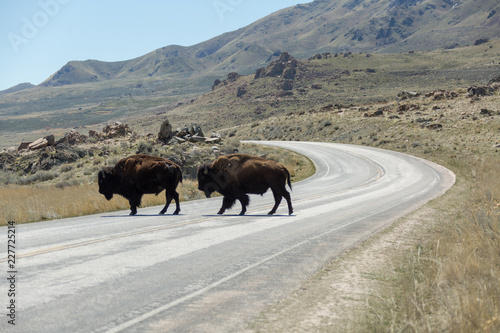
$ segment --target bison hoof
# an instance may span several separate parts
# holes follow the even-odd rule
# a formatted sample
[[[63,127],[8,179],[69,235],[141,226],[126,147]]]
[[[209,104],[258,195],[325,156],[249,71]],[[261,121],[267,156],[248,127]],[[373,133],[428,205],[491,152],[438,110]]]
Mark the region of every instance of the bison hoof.
[[[137,211],[130,211],[132,212],[128,215],[133,216],[137,214]]]
[[[270,215],[272,215],[276,212],[272,211],[271,211],[267,214]]]
[[[159,214],[161,215],[164,215],[165,213],[165,211],[163,210],[162,211],[161,210]]]
[[[238,214],[241,216],[245,215],[245,213],[246,212],[242,211]]]
[[[173,215],[178,215],[180,211],[181,210],[178,210],[174,211]]]
[[[221,210],[216,214],[221,215],[225,212]]]

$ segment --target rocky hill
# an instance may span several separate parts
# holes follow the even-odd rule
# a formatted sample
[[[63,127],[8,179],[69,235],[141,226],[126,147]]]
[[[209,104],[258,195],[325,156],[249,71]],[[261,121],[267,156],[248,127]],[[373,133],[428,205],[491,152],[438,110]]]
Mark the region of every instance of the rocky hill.
[[[77,126],[101,127],[108,122],[120,121],[127,122],[130,117],[142,117],[169,112],[179,105],[185,106],[199,95],[209,92],[215,79],[222,79],[232,72],[242,75],[254,75],[256,70],[277,60],[284,51],[302,61],[316,54],[343,54],[338,59],[348,59],[351,63],[345,68],[336,68],[328,74],[320,70],[317,74],[336,78],[333,86],[323,85],[330,94],[342,97],[334,103],[352,103],[364,98],[383,99],[385,94],[374,90],[375,95],[369,96],[367,82],[361,73],[367,73],[369,78],[376,78],[382,72],[382,85],[386,90],[391,85],[400,85],[402,79],[407,89],[417,89],[418,85],[411,82],[410,77],[414,75],[432,80],[442,79],[465,80],[462,84],[472,84],[484,79],[480,71],[487,70],[495,72],[495,55],[478,48],[466,55],[476,63],[464,64],[459,51],[439,58],[439,63],[427,64],[420,50],[439,49],[460,50],[462,45],[487,45],[489,40],[498,40],[500,4],[495,0],[462,0],[455,3],[448,0],[317,0],[310,3],[287,8],[272,14],[246,27],[189,47],[168,46],[131,60],[111,63],[94,60],[69,62],[39,86],[24,86],[0,93],[0,134],[3,138],[1,145],[5,147],[21,140],[31,140],[41,136],[39,132],[54,128],[61,134]],[[390,66],[375,73],[366,70],[377,68],[382,63],[393,61],[402,66],[396,71],[390,71]],[[351,94],[352,84],[361,84],[366,91]],[[276,113],[281,109],[262,106],[268,111],[258,111],[259,114]],[[300,91],[288,90],[287,96],[300,96]],[[431,72],[437,68],[442,76],[434,78]],[[297,83],[292,87],[313,92]],[[360,53],[367,53],[361,57],[343,57]],[[247,94],[239,101],[246,101],[251,94]],[[389,52],[384,60],[379,55]],[[416,68],[412,63],[416,60],[420,62]],[[370,80],[372,87],[380,84]],[[239,93],[243,94],[246,88],[242,86]],[[322,94],[317,90],[312,96]],[[340,62],[334,66],[345,66]],[[409,61],[403,69],[404,61]]]
[[[245,74],[270,60],[276,51],[289,51],[299,58],[308,57],[317,52],[376,52],[380,53],[395,52],[423,51],[469,45],[480,39],[499,37],[500,23],[500,3],[495,0],[458,0],[382,0],[378,1],[360,0],[317,0],[309,3],[281,10],[241,29],[230,32],[190,47],[168,46],[132,60],[112,63],[92,60],[81,62],[70,62],[44,82],[42,86],[53,86],[141,76],[158,77],[168,74],[194,75],[203,71],[237,71]]]
[[[418,93],[424,93],[434,90],[449,90],[461,87],[485,84],[500,75],[499,62],[494,60],[500,53],[500,40],[469,47],[429,52],[414,52],[402,54],[340,53],[327,53],[317,54],[306,60],[299,60],[287,52],[282,53],[278,59],[246,76],[234,72],[228,73],[226,78],[217,79],[213,84],[211,92],[200,97],[183,102],[165,111],[174,122],[184,123],[194,119],[205,128],[210,130],[230,127],[242,124],[258,122],[270,117],[296,113],[306,113],[312,110],[331,110],[346,106],[379,103],[394,99],[403,91],[412,91]],[[139,118],[135,125],[147,128],[155,124],[157,117]],[[448,62],[450,58],[454,59],[453,66]],[[480,53],[487,58],[475,57]]]

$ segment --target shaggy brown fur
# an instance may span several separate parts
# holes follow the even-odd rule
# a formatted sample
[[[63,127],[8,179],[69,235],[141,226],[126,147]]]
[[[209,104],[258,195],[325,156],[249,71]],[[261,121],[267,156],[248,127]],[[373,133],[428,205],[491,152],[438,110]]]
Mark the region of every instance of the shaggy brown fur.
[[[275,201],[274,208],[267,214],[274,214],[284,196],[288,204],[289,214],[293,213],[290,195],[286,188],[286,183],[291,189],[290,175],[287,169],[280,163],[255,156],[244,154],[230,154],[232,155],[222,156],[218,158],[212,163],[205,164],[199,168],[198,173],[199,190],[204,191],[208,198],[215,190],[224,196],[222,206],[217,214],[223,214],[225,210],[231,208],[238,199],[243,207],[239,215],[244,215],[249,202],[249,198],[247,194],[264,194],[270,187],[273,193]]]
[[[113,168],[109,167],[101,170],[98,175],[99,192],[105,196],[107,200],[110,200],[114,194],[118,194],[129,200],[131,211],[130,215],[135,215],[140,204],[143,194],[155,194],[157,195],[165,189],[166,191],[166,204],[159,214],[165,213],[173,198],[176,204],[176,211],[172,214],[178,214],[180,210],[179,196],[175,189],[182,180],[181,168],[176,164],[167,159],[140,154],[131,156],[120,160]]]

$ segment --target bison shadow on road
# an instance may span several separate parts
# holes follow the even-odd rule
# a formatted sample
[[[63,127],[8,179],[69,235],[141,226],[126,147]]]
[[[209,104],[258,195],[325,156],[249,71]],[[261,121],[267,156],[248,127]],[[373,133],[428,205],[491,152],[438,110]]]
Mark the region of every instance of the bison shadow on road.
[[[186,214],[180,214],[182,213],[176,214],[157,214],[159,213],[153,214],[142,214],[130,215],[126,213],[122,214],[124,215],[104,215],[100,217],[105,218],[116,218],[125,217],[133,219],[135,217],[155,217],[178,216],[183,216]]]
[[[294,217],[297,215],[291,214],[293,215],[283,214],[275,214],[271,215],[265,214],[247,214],[243,215],[235,214],[223,214],[225,215],[217,214],[205,214],[200,216],[205,217],[243,217],[241,218],[248,217],[271,217],[269,218],[276,217],[274,218],[283,217]]]

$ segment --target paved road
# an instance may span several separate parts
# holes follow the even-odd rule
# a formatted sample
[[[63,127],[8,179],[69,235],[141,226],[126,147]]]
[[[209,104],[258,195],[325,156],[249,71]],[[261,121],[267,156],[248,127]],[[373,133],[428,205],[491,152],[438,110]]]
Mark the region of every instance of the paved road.
[[[293,185],[292,198],[295,214],[288,217],[284,201],[275,216],[265,215],[273,205],[272,195],[252,196],[247,216],[239,217],[239,205],[221,216],[216,215],[221,203],[221,197],[181,204],[181,215],[156,215],[160,207],[139,209],[139,216],[129,217],[127,211],[16,226],[16,326],[14,332],[214,332],[237,331],[250,319],[265,307],[298,287],[300,283],[330,260],[397,219],[443,193],[454,184],[455,177],[449,170],[432,163],[402,154],[365,147],[323,143],[265,142],[269,144],[292,149],[311,157],[318,170],[313,177]],[[6,247],[2,245],[4,253],[0,256],[0,265],[2,273],[0,331],[11,331],[12,327],[7,324],[8,303],[7,292],[9,288]],[[1,245],[6,243],[7,227],[0,229]]]

